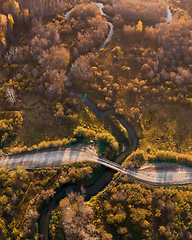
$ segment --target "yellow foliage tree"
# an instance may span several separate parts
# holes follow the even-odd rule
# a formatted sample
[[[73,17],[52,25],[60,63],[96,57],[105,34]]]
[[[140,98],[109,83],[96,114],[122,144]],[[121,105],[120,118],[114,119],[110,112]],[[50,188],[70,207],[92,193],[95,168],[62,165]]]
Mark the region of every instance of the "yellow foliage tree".
[[[0,39],[1,42],[4,47],[6,47],[6,39],[3,35]]]
[[[2,14],[0,14],[0,27],[6,27],[7,23],[7,19],[6,15]]]
[[[142,21],[138,21],[138,24],[136,26],[136,31],[141,32],[142,32],[143,28],[143,24]]]
[[[9,13],[11,13],[13,15],[18,15],[20,11],[20,7],[18,2],[14,0],[10,0],[6,2],[2,5],[2,7],[4,12],[8,14]]]
[[[14,0],[12,0],[12,6],[13,8],[12,9],[15,14],[19,14],[20,10],[20,7],[18,2]]]
[[[30,10],[26,9],[24,11],[24,17],[27,18],[29,17],[29,11]]]
[[[5,32],[6,34],[7,26],[7,19],[6,15],[2,14],[0,14],[0,37],[3,38],[4,38]]]
[[[30,14],[28,9],[27,8],[23,11],[22,11],[20,15],[21,19],[23,19],[26,23],[29,19]]]
[[[12,30],[13,28],[14,22],[13,18],[11,14],[8,14],[8,18],[9,28],[10,29]]]
[[[0,217],[0,229],[3,235],[7,235],[7,233],[6,224],[4,219]]]

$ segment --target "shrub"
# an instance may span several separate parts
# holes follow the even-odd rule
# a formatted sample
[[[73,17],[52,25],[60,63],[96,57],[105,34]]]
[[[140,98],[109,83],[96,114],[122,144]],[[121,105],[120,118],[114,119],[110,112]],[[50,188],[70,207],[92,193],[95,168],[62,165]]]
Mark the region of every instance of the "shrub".
[[[137,149],[137,150],[127,157],[123,163],[123,166],[128,167],[139,167],[145,163],[146,159],[145,154],[144,156],[144,152],[143,150]]]
[[[175,161],[177,162],[178,160],[177,153],[167,151],[159,150],[160,151],[156,151],[155,153],[148,156],[148,160],[151,161],[155,161],[153,160],[160,161]]]
[[[117,153],[119,149],[119,145],[117,141],[113,135],[107,132],[103,132],[105,133],[98,133],[97,135],[97,139],[101,142],[105,142],[103,143],[109,144],[110,148],[111,147],[115,154]]]
[[[115,116],[111,115],[109,115],[109,117],[113,124],[118,130],[123,137],[125,138],[128,143],[129,143],[131,149],[132,144],[128,133],[126,129],[119,121]]]
[[[74,131],[73,133],[74,137],[79,138],[84,138],[85,136],[85,132],[86,134],[87,129],[81,126],[78,126]]]

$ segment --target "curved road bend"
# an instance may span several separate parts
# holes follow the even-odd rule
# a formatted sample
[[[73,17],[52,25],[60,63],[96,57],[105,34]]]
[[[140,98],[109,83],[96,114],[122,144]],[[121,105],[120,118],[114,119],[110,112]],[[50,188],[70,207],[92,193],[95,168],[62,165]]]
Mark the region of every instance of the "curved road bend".
[[[70,149],[72,150],[64,149],[59,150],[46,152],[28,153],[18,155],[14,156],[7,156],[0,158],[0,167],[9,167],[15,169],[19,166],[21,166],[26,169],[47,167],[54,167],[67,164],[84,161],[92,161],[96,162],[127,175],[132,178],[136,179],[142,182],[153,185],[180,185],[192,183],[192,168],[181,166],[182,165],[168,163],[164,164],[148,164],[148,168],[143,167],[139,169],[128,169],[114,162],[104,159],[100,158],[91,150],[87,151]]]

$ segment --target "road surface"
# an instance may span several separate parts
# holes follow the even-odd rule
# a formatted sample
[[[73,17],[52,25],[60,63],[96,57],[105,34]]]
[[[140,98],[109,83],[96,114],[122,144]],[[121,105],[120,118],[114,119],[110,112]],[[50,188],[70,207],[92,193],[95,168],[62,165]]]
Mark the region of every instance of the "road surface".
[[[72,148],[60,149],[61,150],[50,151],[31,153],[26,153],[18,155],[1,157],[0,160],[0,167],[9,167],[15,169],[19,166],[21,166],[26,169],[47,167],[56,167],[61,165],[70,164],[77,162],[86,161],[93,161],[101,164],[127,175],[132,178],[153,185],[179,185],[188,184],[192,183],[192,168],[182,166],[178,164],[164,163],[157,163],[149,164],[145,165],[139,169],[127,169],[122,166],[118,164],[105,159],[100,158],[96,153],[96,151],[93,146],[78,145]]]

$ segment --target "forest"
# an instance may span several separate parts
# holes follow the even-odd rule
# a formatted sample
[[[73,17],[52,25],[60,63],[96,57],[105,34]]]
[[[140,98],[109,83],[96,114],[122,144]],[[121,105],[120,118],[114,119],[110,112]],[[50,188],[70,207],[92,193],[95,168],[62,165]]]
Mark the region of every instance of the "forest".
[[[116,174],[114,178],[104,191],[100,193],[88,202],[84,201],[84,192],[77,193],[71,192],[61,201],[58,207],[53,213],[49,226],[52,239],[139,239],[192,239],[191,228],[191,186],[167,188],[154,188],[132,181],[125,175]]]
[[[124,149],[121,139],[129,145],[130,154],[124,158],[122,165],[127,168],[138,168],[149,162],[172,162],[192,165],[192,63],[192,5],[191,1],[159,0],[102,0],[102,11],[97,3],[89,0],[0,0],[0,157],[25,152],[38,152],[70,147],[79,143],[94,145],[99,156],[113,161]],[[86,191],[83,187],[80,192],[68,192],[53,211],[49,226],[50,239],[181,239],[192,239],[191,217],[191,186],[175,187],[161,187],[155,188],[139,182],[117,172],[105,188],[87,201]],[[19,166],[15,169],[0,168],[0,231],[5,239],[40,239],[39,226],[40,211],[44,204],[49,202],[65,184],[91,185],[105,168],[91,162],[86,162],[52,168],[46,168],[26,170]],[[138,139],[137,151],[132,151],[132,140],[120,120],[124,120],[135,132]],[[101,119],[86,105],[88,101],[92,102],[101,115],[110,112]],[[167,21],[168,6],[173,18]],[[112,30],[111,37],[107,37]]]

